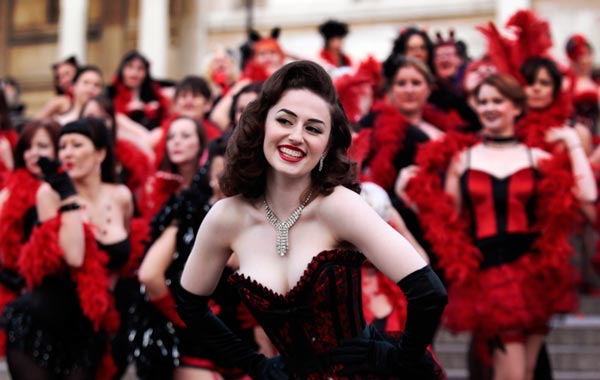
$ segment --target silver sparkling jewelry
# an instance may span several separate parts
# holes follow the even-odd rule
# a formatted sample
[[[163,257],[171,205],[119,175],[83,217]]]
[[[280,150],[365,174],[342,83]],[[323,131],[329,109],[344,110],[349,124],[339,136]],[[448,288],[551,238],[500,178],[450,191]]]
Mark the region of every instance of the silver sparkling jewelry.
[[[270,207],[265,196],[264,201],[265,210],[267,219],[276,230],[277,234],[276,241],[276,249],[279,255],[282,257],[286,255],[288,250],[289,244],[288,235],[289,237],[289,230],[298,220],[305,206],[306,206],[312,195],[312,189],[306,198],[292,213],[286,220],[280,221]]]

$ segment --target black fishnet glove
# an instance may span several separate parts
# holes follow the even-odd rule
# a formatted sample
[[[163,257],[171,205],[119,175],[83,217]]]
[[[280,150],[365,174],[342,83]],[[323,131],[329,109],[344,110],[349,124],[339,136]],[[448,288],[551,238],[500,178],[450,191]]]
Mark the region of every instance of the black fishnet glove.
[[[43,156],[38,159],[38,164],[42,171],[45,181],[59,194],[61,201],[73,195],[77,194],[76,190],[71,179],[66,172],[65,173],[60,164],[57,160],[51,160],[48,158]]]

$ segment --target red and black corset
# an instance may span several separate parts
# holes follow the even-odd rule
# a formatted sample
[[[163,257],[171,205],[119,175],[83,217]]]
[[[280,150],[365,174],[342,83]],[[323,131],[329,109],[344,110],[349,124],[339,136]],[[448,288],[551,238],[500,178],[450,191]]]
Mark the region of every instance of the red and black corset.
[[[514,261],[530,250],[531,246],[537,235],[531,230],[535,220],[535,196],[537,177],[537,171],[532,165],[521,169],[506,177],[500,178],[481,170],[468,168],[461,177],[461,190],[467,211],[470,215],[472,223],[472,234],[476,245],[481,251],[484,257],[481,265],[482,269],[500,265]]]
[[[315,256],[296,285],[284,295],[276,293],[244,275],[235,273],[231,276],[230,281],[237,286],[244,301],[255,318],[263,328],[286,362],[293,378],[312,379],[321,379],[330,377],[336,379],[355,379],[338,374],[342,367],[328,363],[329,351],[339,345],[341,340],[363,335],[366,324],[363,316],[361,302],[361,265],[364,260],[364,255],[354,251],[331,250],[322,252]],[[361,378],[378,378],[371,376],[360,376]]]

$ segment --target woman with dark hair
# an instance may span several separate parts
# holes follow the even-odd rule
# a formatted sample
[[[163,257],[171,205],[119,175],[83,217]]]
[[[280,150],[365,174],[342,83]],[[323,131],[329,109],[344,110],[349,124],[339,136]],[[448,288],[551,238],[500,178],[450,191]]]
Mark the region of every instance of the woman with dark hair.
[[[63,60],[53,64],[51,67],[53,74],[53,81],[56,95],[66,95],[70,97],[72,96],[72,89],[73,79],[79,69],[79,65],[75,56],[71,56]]]
[[[23,277],[19,274],[18,261],[23,244],[27,241],[37,219],[35,208],[36,193],[42,182],[41,179],[42,173],[37,161],[42,156],[52,159],[56,158],[60,125],[53,121],[31,121],[25,125],[17,141],[14,154],[15,169],[8,175],[6,185],[0,192],[0,260],[1,264],[0,275],[0,310],[19,295],[25,285]],[[4,338],[1,350],[4,355]]]
[[[167,199],[172,195],[184,189],[189,187],[201,163],[202,155],[207,144],[205,131],[202,124],[196,120],[188,117],[179,117],[170,122],[166,135],[166,141],[164,148],[163,157],[158,166],[158,171],[148,178],[137,202],[138,208],[141,215],[149,220],[160,210]]]
[[[392,51],[388,57],[383,63],[383,73],[386,78],[391,78],[395,73],[396,68],[395,67],[394,61],[397,61],[399,56],[412,57],[421,61],[432,71],[433,69],[433,50],[434,46],[432,41],[424,30],[416,27],[409,27],[404,29],[394,41]]]
[[[169,116],[170,102],[163,94],[159,83],[153,80],[150,74],[150,63],[142,54],[136,51],[129,51],[122,59],[117,70],[117,74],[108,88],[108,95],[113,101],[117,116],[122,115],[130,119],[130,123],[122,123],[152,148],[159,138],[148,132],[158,127]]]
[[[80,117],[93,117],[103,119],[110,132],[114,147],[117,169],[117,173],[120,178],[121,182],[127,185],[135,196],[141,191],[143,185],[149,176],[153,174],[154,170],[154,152],[145,144],[136,139],[126,128],[121,128],[118,123],[120,119],[115,118],[113,102],[105,96],[101,95],[93,98],[86,102],[82,109]]]
[[[133,209],[131,194],[125,186],[116,184],[112,148],[108,130],[100,119],[81,119],[64,125],[60,132],[58,158],[61,163],[42,157],[37,161],[47,183],[41,185],[36,195],[36,206],[40,224],[34,228],[29,240],[22,249],[18,264],[29,290],[3,309],[7,336],[7,362],[12,379],[45,379],[55,377],[65,379],[109,378],[111,366],[104,360],[111,360],[106,348],[108,332],[115,332],[118,325],[118,319],[111,290],[117,278],[117,271],[126,264],[130,251],[129,222]]]
[[[226,168],[220,184],[226,197],[213,206],[200,226],[193,249],[184,269],[177,298],[179,315],[186,324],[190,335],[210,350],[216,363],[241,368],[254,379],[293,378],[319,379],[412,378],[437,378],[442,374],[425,353],[446,302],[445,290],[437,277],[408,243],[373,211],[360,197],[353,162],[345,155],[351,141],[349,126],[331,79],[321,66],[311,61],[298,61],[283,66],[266,81],[259,98],[248,106],[235,130],[228,146]],[[359,251],[364,252],[370,261],[401,287],[408,299],[408,313],[405,333],[400,340],[382,336],[373,328],[366,326],[362,313],[360,286],[360,267],[365,258]],[[243,343],[210,311],[208,301],[232,252],[239,258],[239,269],[231,278],[253,316],[264,329],[281,356],[269,360]]]
[[[83,66],[78,69],[73,79],[72,92],[72,96],[61,95],[50,100],[36,115],[36,119],[53,118],[63,125],[77,119],[84,105],[89,99],[102,93],[104,89],[104,82],[101,70],[95,66]]]
[[[516,138],[516,121],[526,107],[527,97],[518,81],[507,74],[492,74],[476,87],[477,110],[483,126],[483,142],[467,137],[451,137],[424,146],[419,157],[420,171],[407,187],[408,198],[416,204],[426,235],[430,241],[449,284],[449,302],[445,323],[453,331],[471,331],[490,346],[494,379],[532,379],[539,352],[551,317],[557,310],[557,304],[570,282],[568,230],[564,227],[577,212],[577,202],[587,202],[596,198],[597,193],[593,174],[577,133],[567,126],[560,125],[547,129],[544,138],[548,144],[563,144],[572,168],[572,172],[562,166],[561,157],[523,143]],[[439,173],[448,162],[443,194]]]

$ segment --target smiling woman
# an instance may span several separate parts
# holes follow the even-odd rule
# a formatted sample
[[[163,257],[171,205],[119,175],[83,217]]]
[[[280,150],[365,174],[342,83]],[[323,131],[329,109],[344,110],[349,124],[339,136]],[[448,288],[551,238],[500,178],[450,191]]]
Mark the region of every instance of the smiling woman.
[[[227,162],[221,185],[226,198],[216,203],[204,219],[183,272],[178,297],[178,311],[197,343],[210,349],[216,364],[244,369],[254,379],[321,379],[440,378],[443,372],[426,351],[446,301],[445,291],[439,280],[407,241],[378,216],[359,195],[353,162],[345,155],[351,140],[348,124],[330,77],[318,64],[307,61],[299,61],[283,66],[267,80],[257,100],[248,106],[232,136],[227,151]],[[366,326],[362,313],[360,286],[360,265],[366,257],[406,293],[409,306],[405,334],[401,340],[384,337],[371,326]],[[282,356],[269,359],[246,346],[212,314],[207,303],[232,252],[239,258],[239,270],[230,277],[254,317],[263,328]]]

